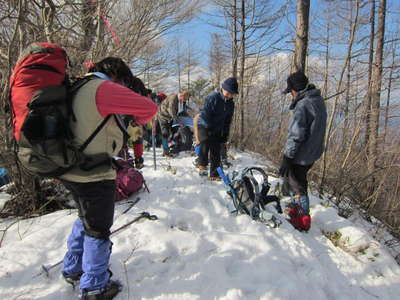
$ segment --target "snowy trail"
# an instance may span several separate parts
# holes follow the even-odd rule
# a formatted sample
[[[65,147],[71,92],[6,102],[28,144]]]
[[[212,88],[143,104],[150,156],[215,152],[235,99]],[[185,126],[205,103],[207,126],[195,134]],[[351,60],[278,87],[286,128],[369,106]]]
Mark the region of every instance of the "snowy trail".
[[[117,205],[113,230],[135,218],[140,212],[145,211],[158,216],[158,221],[143,220],[121,231],[111,239],[114,243],[111,264],[114,276],[124,284],[124,289],[116,299],[153,299],[162,300],[209,299],[233,300],[240,299],[333,299],[389,299],[400,299],[400,268],[383,247],[369,235],[364,228],[338,216],[335,209],[321,205],[322,200],[311,196],[311,214],[314,222],[309,233],[297,232],[286,221],[277,229],[270,229],[264,225],[253,221],[247,216],[234,216],[229,213],[225,189],[221,182],[210,182],[198,176],[192,165],[193,156],[183,153],[178,158],[165,160],[158,151],[158,169],[153,171],[151,152],[146,152],[143,172],[151,193],[140,193],[141,201],[127,213],[121,214],[130,204]],[[49,279],[43,275],[31,278],[40,272],[41,264],[49,265],[62,259],[66,249],[66,240],[76,216],[76,210],[65,210],[37,218],[21,221],[13,225],[7,232],[0,250],[0,299],[43,299],[47,300],[75,299],[78,295],[60,277],[60,266],[51,271]],[[231,170],[255,165],[264,166],[254,154],[236,153]],[[346,243],[342,248],[336,247],[321,232],[340,230]],[[1,229],[12,220],[2,220]],[[273,184],[280,180],[270,178]]]

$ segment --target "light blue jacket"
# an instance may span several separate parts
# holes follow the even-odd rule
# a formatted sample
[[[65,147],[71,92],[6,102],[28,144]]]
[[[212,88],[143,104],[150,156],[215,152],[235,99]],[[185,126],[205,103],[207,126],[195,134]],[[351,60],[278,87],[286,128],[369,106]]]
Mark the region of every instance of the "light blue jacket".
[[[313,88],[302,93],[295,99],[291,106],[293,114],[289,124],[287,140],[284,151],[284,155],[293,159],[293,163],[304,166],[313,164],[322,155],[324,148],[324,140],[326,128],[327,115],[326,108],[323,98],[321,97],[320,90]]]

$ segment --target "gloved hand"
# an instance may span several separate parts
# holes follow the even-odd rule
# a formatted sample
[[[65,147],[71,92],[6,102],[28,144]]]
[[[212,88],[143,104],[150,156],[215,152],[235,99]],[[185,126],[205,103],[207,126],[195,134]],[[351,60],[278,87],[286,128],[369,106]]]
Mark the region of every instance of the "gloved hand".
[[[225,143],[226,144],[228,142],[229,134],[223,134],[221,138],[221,143]]]
[[[282,159],[282,161],[279,170],[279,175],[282,177],[287,177],[289,174],[289,170],[290,170],[293,163],[293,159],[289,158],[288,157],[284,155]]]
[[[134,126],[133,124],[129,124],[127,131],[130,137],[133,142],[139,139],[143,135],[143,131],[142,126]]]

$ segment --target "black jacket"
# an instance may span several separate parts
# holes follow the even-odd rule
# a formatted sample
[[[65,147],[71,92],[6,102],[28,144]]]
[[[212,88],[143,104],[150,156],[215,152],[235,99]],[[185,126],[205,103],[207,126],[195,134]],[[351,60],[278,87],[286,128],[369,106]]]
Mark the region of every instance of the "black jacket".
[[[295,164],[304,165],[310,165],[316,161],[321,155],[324,149],[323,147],[326,127],[327,117],[326,107],[319,90],[314,88],[311,89],[299,94],[290,107],[293,113],[288,129],[288,135],[284,151],[284,155],[290,158],[292,158]]]
[[[209,95],[205,99],[203,108],[201,112],[201,118],[204,122],[211,135],[217,137],[217,136],[221,138],[222,142],[226,142],[229,135],[229,131],[234,111],[234,103],[232,99],[226,99],[221,92],[214,92]]]

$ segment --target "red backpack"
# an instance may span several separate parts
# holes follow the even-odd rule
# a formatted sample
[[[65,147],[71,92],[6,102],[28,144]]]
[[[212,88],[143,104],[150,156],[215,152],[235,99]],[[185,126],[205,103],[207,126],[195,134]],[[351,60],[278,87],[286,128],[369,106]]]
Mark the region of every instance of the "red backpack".
[[[114,160],[114,164],[117,170],[116,185],[116,192],[115,201],[119,201],[127,199],[133,194],[141,190],[146,184],[143,176],[141,172],[134,168],[133,162],[128,160],[119,159]]]
[[[31,173],[47,177],[59,177],[78,165],[83,170],[89,170],[101,164],[111,164],[110,157],[105,155],[94,157],[89,157],[82,153],[90,142],[106,123],[110,116],[106,117],[87,140],[78,148],[75,142],[69,123],[74,120],[72,105],[73,98],[78,89],[92,78],[88,77],[77,80],[71,85],[66,74],[66,69],[68,62],[67,55],[64,49],[54,44],[37,42],[29,45],[22,53],[13,71],[10,81],[10,99],[13,117],[13,131],[15,139],[18,144],[18,158],[21,164]]]
[[[20,141],[21,129],[29,111],[28,105],[31,101],[34,94],[41,89],[50,86],[57,86],[64,85],[66,80],[67,55],[64,49],[51,43],[32,43],[23,51],[14,69],[10,79],[11,100],[13,115],[13,130],[16,141]]]

